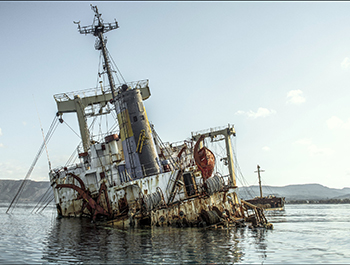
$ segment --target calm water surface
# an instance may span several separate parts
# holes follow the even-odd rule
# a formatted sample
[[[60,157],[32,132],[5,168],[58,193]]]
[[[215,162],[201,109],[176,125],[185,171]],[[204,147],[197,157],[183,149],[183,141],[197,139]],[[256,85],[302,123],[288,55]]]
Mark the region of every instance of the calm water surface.
[[[286,205],[285,211],[267,213],[268,220],[274,224],[274,230],[251,230],[247,228],[215,230],[208,230],[196,228],[169,228],[137,229],[122,230],[97,226],[84,219],[57,219],[54,207],[45,210],[43,214],[31,214],[34,205],[20,205],[10,214],[5,214],[8,204],[0,204],[0,263],[4,264],[33,263],[43,264],[48,263],[117,263],[162,264],[185,263],[201,264],[206,263],[245,263],[263,264],[280,263],[313,263],[350,264],[350,205]]]

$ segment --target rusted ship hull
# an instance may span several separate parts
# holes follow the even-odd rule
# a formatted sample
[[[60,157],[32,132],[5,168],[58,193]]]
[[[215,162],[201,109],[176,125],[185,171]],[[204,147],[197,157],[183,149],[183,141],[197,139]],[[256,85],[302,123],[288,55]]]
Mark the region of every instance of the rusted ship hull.
[[[271,210],[284,210],[285,198],[283,197],[264,197],[260,198],[261,197],[252,199],[246,201],[256,206],[268,211]]]
[[[52,185],[54,189],[59,215],[65,217],[87,217],[105,224],[121,228],[151,226],[174,226],[178,227],[191,226],[203,227],[218,224],[229,226],[242,226],[248,223],[254,227],[262,227],[271,228],[261,209],[249,203],[238,199],[238,188],[231,185],[228,177],[224,178],[212,177],[205,185],[201,185],[201,178],[197,178],[191,173],[191,181],[186,181],[186,174],[182,174],[178,181],[172,181],[172,177],[177,176],[181,171],[169,172],[165,174],[133,181],[123,185],[106,188],[107,180],[102,180],[100,191],[92,194],[81,179],[67,169],[61,171],[61,177],[52,173]],[[174,187],[163,193],[160,188],[166,183],[173,183]]]

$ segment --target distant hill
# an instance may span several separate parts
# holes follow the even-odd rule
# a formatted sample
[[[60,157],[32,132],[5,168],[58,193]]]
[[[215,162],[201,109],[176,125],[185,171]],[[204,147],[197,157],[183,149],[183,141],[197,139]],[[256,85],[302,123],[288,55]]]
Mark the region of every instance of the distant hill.
[[[40,199],[50,186],[50,183],[47,181],[37,181],[27,180],[24,188],[19,198],[18,202],[36,202],[40,200]],[[18,190],[23,180],[0,180],[0,202],[11,202]]]
[[[299,200],[315,200],[338,199],[343,199],[350,198],[350,188],[337,189],[329,188],[319,184],[301,184],[297,185],[289,185],[281,187],[271,186],[263,186],[262,188],[264,196],[270,195],[274,195],[286,198],[286,201]],[[37,181],[28,180],[18,202],[35,202],[39,201],[42,195],[49,189],[50,185],[48,181]],[[11,202],[17,192],[22,180],[0,180],[0,202]],[[243,199],[250,199],[259,195],[259,186],[250,186],[248,187],[239,187],[239,196]]]
[[[281,187],[271,186],[262,186],[263,196],[271,195],[275,195],[281,197],[285,197],[286,201],[295,200],[314,200],[337,199],[341,199],[350,198],[350,188],[337,189],[331,188],[318,184],[300,184],[296,185],[289,185]],[[256,196],[259,196],[260,192],[259,190],[259,186],[250,186],[248,187],[240,187],[239,190],[240,190],[239,194],[241,198],[245,199],[249,199]]]

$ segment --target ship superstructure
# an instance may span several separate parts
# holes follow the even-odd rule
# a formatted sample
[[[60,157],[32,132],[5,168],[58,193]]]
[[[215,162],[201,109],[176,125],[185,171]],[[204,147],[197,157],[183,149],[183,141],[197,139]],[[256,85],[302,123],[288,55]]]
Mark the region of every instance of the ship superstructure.
[[[151,96],[148,80],[133,82],[124,82],[116,85],[110,56],[106,46],[106,40],[103,34],[118,28],[118,23],[104,23],[96,6],[92,6],[95,16],[92,26],[81,27],[78,21],[78,31],[83,34],[93,34],[96,38],[95,48],[102,52],[104,73],[108,78],[108,85],[91,90],[54,95],[58,110],[57,115],[62,122],[64,113],[76,112],[82,141],[82,145],[78,155],[81,162],[70,166],[59,167],[50,171],[50,181],[54,191],[58,214],[62,216],[88,216],[95,221],[103,220],[109,224],[121,227],[151,225],[201,226],[218,224],[239,225],[248,222],[255,226],[270,227],[261,209],[249,203],[239,200],[234,168],[231,138],[235,136],[235,128],[230,124],[224,127],[193,133],[189,139],[175,143],[164,143],[155,131],[154,126],[149,122],[143,101]],[[99,115],[109,115],[113,113],[116,117],[118,125],[114,131],[110,131],[96,142],[87,123],[87,117]],[[220,160],[226,163],[228,170],[227,174],[217,171],[218,160],[213,152],[204,144],[208,142],[225,142],[225,155]]]

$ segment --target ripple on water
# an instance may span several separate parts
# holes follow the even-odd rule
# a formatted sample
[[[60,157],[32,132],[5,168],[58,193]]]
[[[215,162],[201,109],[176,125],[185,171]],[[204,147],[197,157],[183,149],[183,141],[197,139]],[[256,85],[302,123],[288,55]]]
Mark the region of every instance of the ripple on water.
[[[332,208],[328,206],[288,205],[285,211],[272,213],[268,212],[267,217],[274,225],[274,230],[266,230],[262,229],[252,230],[247,228],[210,230],[194,228],[187,228],[183,229],[173,228],[134,229],[122,230],[114,228],[97,226],[84,219],[56,219],[54,207],[42,215],[29,214],[32,208],[28,207],[21,208],[12,215],[7,215],[3,213],[6,209],[0,205],[0,234],[1,238],[0,251],[0,263],[6,264],[31,263],[82,263],[87,264],[96,263],[131,264],[129,263],[153,264],[194,263],[192,264],[213,263],[231,264],[236,263],[278,263],[350,263],[350,256],[348,252],[350,245],[348,235],[350,231],[350,207],[345,205]]]

